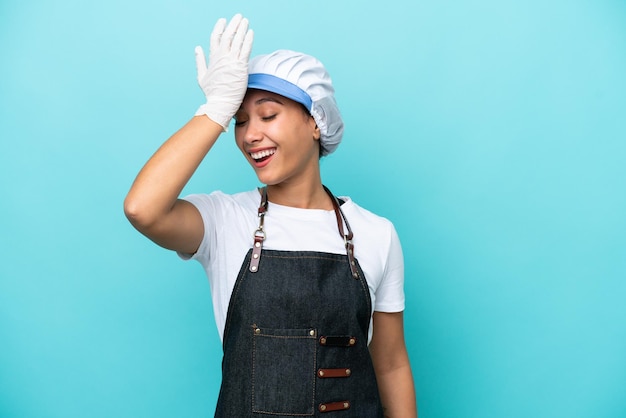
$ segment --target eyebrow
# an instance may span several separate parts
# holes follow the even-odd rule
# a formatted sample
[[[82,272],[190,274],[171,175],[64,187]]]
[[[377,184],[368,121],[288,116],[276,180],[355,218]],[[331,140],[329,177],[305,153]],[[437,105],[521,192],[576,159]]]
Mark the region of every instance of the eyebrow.
[[[256,101],[255,100],[255,105],[260,105],[266,102],[272,102],[277,103],[283,105],[283,103],[279,100],[272,97],[264,97],[262,98],[261,98]]]

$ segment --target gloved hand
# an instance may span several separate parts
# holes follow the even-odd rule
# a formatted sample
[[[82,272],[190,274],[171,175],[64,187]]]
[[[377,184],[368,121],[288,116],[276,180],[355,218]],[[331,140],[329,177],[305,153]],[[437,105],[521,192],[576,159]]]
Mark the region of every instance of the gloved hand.
[[[200,107],[195,115],[205,115],[215,122],[220,124],[226,131],[230,121],[239,108],[247,89],[248,73],[248,62],[252,46],[253,36],[253,31],[248,29],[248,20],[237,14],[231,20],[227,27],[225,18],[219,19],[214,27],[210,40],[210,50],[208,68],[202,47],[198,46],[195,49],[198,82],[208,101]]]

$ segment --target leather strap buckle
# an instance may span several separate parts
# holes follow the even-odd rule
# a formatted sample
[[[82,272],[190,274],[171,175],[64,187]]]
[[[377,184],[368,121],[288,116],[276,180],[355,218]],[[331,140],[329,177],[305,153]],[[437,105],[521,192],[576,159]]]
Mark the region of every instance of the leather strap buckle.
[[[250,263],[249,271],[253,273],[257,272],[259,268],[259,265],[263,243],[266,237],[264,230],[264,217],[267,210],[268,205],[267,194],[267,188],[264,187],[262,190],[262,194],[261,203],[258,209],[258,215],[260,219],[258,228],[254,234],[254,239],[252,251],[252,257]]]

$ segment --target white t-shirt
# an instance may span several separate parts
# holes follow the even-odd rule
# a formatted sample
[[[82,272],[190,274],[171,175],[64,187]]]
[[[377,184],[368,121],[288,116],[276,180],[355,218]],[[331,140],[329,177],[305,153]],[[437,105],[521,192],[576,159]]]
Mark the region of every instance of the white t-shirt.
[[[184,198],[198,208],[204,223],[204,237],[197,252],[193,255],[178,254],[184,259],[195,259],[202,264],[210,283],[215,319],[221,339],[223,335],[230,297],[246,254],[252,246],[254,233],[259,225],[258,209],[261,197],[257,189],[251,191],[230,195],[217,191],[210,194],[198,194],[190,195]],[[371,296],[373,311],[388,312],[399,312],[404,310],[404,267],[402,251],[398,236],[391,222],[360,207],[348,197],[340,197],[344,202],[341,207],[352,229],[355,257],[359,262],[366,278]],[[339,233],[334,210],[302,209],[274,204],[270,202],[265,216],[264,227],[266,238],[263,244],[263,249],[294,251],[313,251],[340,254],[346,254],[344,240]],[[369,339],[372,334],[372,326],[370,318]]]

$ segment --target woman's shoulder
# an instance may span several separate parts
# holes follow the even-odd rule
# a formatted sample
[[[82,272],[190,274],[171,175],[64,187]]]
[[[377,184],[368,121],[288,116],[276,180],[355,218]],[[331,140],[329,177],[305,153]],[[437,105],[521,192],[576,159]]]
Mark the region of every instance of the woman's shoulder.
[[[371,211],[357,204],[350,197],[340,196],[339,198],[345,202],[341,207],[346,217],[355,236],[355,240],[361,243],[366,242],[368,246],[375,243],[371,248],[387,248],[394,245],[392,244],[398,240],[398,235],[394,225],[390,220]]]
[[[372,225],[370,226],[387,229],[393,229],[394,227],[390,220],[367,209],[353,201],[349,196],[339,196],[338,198],[344,202],[341,207],[350,223],[357,222]]]

